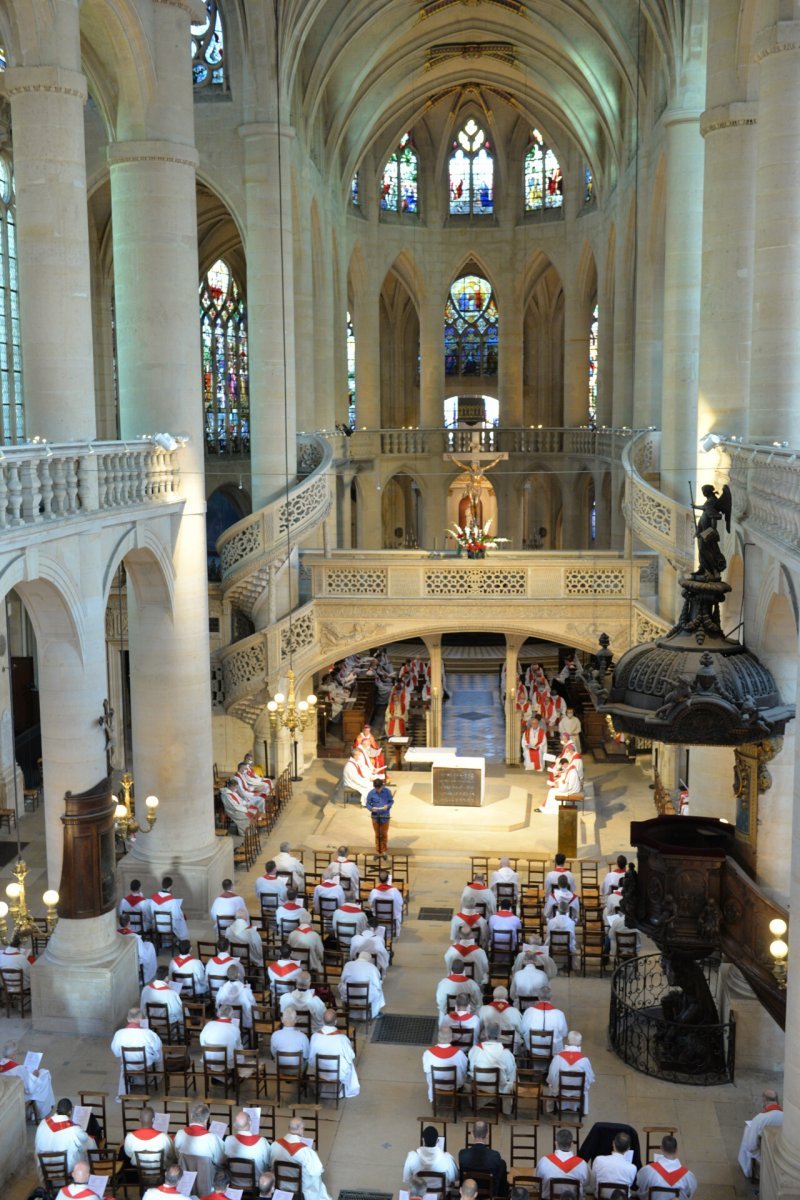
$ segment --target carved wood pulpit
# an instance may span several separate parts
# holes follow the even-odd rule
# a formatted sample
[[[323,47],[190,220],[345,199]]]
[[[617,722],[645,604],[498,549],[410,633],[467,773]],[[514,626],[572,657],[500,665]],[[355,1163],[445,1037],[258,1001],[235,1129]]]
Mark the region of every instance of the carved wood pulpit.
[[[100,916],[115,907],[115,803],[111,789],[111,777],[106,777],[83,793],[66,792],[65,797],[65,812],[61,818],[64,828],[64,848],[58,907],[58,918],[85,919]]]

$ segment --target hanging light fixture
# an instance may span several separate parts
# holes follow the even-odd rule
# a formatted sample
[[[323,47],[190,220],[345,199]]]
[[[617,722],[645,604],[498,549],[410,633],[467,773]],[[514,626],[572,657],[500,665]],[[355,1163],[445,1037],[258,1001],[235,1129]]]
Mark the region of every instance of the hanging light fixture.
[[[116,830],[123,839],[128,839],[140,832],[149,832],[155,824],[157,819],[156,813],[159,803],[158,798],[154,795],[147,796],[145,800],[147,826],[146,830],[136,822],[135,807],[135,801],[133,797],[133,778],[129,772],[125,772],[120,779],[122,798],[112,797],[116,802],[115,813],[115,824]]]

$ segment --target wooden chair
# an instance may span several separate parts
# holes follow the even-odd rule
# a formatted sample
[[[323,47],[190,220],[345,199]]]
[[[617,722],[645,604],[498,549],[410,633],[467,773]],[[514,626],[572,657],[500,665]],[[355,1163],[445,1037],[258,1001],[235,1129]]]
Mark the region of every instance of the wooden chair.
[[[232,1189],[241,1190],[243,1194],[243,1200],[248,1196],[258,1192],[255,1168],[255,1163],[250,1159],[233,1157],[226,1160],[226,1167],[229,1177],[229,1184]]]
[[[386,927],[387,933],[393,938],[398,935],[394,913],[394,901],[391,899],[382,899],[376,897],[373,903],[373,912],[378,925],[382,925]]]
[[[291,1107],[291,1116],[298,1117],[303,1121],[305,1132],[305,1136],[311,1139],[316,1147],[319,1147],[320,1129],[320,1109],[318,1105],[306,1105],[299,1106],[297,1105]]]
[[[494,1180],[494,1175],[490,1172],[476,1171],[472,1170],[466,1171],[462,1169],[459,1173],[459,1182],[462,1187],[466,1179],[471,1178],[477,1186],[477,1200],[494,1200],[495,1193]]]
[[[232,915],[228,914],[226,915],[219,915],[215,918],[218,936],[220,937],[224,936],[226,931],[231,924],[233,924],[236,918]]]
[[[317,917],[320,927],[321,932],[323,936],[330,932],[333,927],[333,917],[338,909],[338,903],[335,897],[320,895],[318,898],[319,911]]]
[[[204,1001],[200,1000],[189,1001],[184,999],[183,1003],[184,1015],[184,1042],[187,1047],[192,1045],[195,1040],[199,1041],[199,1037],[206,1022],[206,1006]]]
[[[457,1079],[457,1071],[455,1066],[442,1067],[431,1066],[431,1088],[433,1112],[434,1117],[438,1117],[440,1109],[449,1107],[452,1114],[453,1121],[457,1123],[459,1110],[460,1094]]]
[[[277,930],[282,941],[288,941],[290,933],[299,927],[301,923],[301,918],[288,918],[284,917],[276,921]]]
[[[169,1095],[173,1078],[179,1078],[183,1091],[183,1095],[187,1094],[190,1087],[196,1095],[197,1090],[195,1065],[189,1054],[188,1046],[171,1046],[165,1045],[163,1051],[163,1074],[165,1095]]]
[[[182,1030],[179,1022],[170,1020],[168,1004],[159,1002],[148,1002],[145,1007],[148,1025],[159,1037],[164,1044],[170,1045],[182,1042]]]
[[[492,1136],[495,1123],[487,1120],[483,1117],[475,1119],[467,1119],[465,1122],[465,1142],[464,1149],[468,1148],[474,1143],[474,1128],[476,1120],[485,1121],[488,1128],[488,1146],[492,1148]]]
[[[158,1087],[158,1070],[153,1066],[148,1066],[146,1060],[146,1052],[144,1047],[122,1047],[123,1081],[128,1094],[135,1092],[138,1085],[146,1093],[151,1083],[156,1091]]]
[[[108,1129],[106,1102],[109,1094],[105,1091],[87,1090],[81,1090],[79,1094],[80,1104],[90,1108],[100,1130],[100,1136],[98,1140],[98,1149],[103,1150],[107,1143],[107,1127]]]
[[[614,965],[615,969],[620,966],[622,962],[636,958],[638,953],[638,934],[636,930],[628,930],[620,929],[615,932],[616,950],[614,961]]]
[[[500,1091],[500,1068],[493,1068],[475,1067],[472,1072],[471,1097],[472,1112],[477,1115],[479,1105],[484,1109],[489,1106],[499,1118],[502,1112],[502,1095]]]
[[[510,973],[516,956],[517,940],[514,930],[492,930],[489,951],[489,957],[492,974],[501,971],[505,974]]]
[[[138,1094],[133,1095],[125,1094],[120,1097],[120,1112],[122,1124],[123,1140],[131,1130],[141,1127],[141,1108],[149,1102],[149,1096]]]
[[[681,1195],[681,1189],[664,1186],[658,1186],[650,1188],[647,1193],[648,1200],[677,1200]]]
[[[629,1185],[622,1183],[606,1182],[597,1185],[595,1195],[597,1200],[609,1200],[614,1192],[621,1191],[626,1198],[630,1195],[630,1189]]]
[[[276,925],[276,914],[277,910],[280,906],[280,900],[277,893],[268,892],[260,894],[260,901],[261,917],[264,928],[274,928]]]
[[[275,1189],[295,1195],[302,1192],[302,1168],[299,1164],[287,1161],[281,1158],[276,1158],[272,1160],[271,1168],[275,1175]]]
[[[498,910],[502,907],[507,907],[516,913],[517,901],[517,888],[515,884],[511,883],[497,883],[495,886],[495,892]]]
[[[558,1077],[558,1089],[555,1099],[555,1107],[559,1120],[563,1119],[565,1113],[576,1112],[579,1116],[583,1114],[585,1104],[586,1078],[582,1071],[567,1071],[561,1070]]]
[[[336,929],[336,934],[337,940],[342,950],[344,958],[349,960],[350,952],[350,944],[352,940],[356,935],[358,926],[356,922],[337,922]]]
[[[510,1187],[516,1185],[518,1176],[533,1177],[539,1160],[538,1147],[538,1137],[539,1125],[537,1120],[532,1121],[513,1121],[510,1126],[510,1153],[508,1169],[508,1179]]]
[[[43,1152],[37,1155],[43,1180],[53,1195],[70,1183],[70,1174],[67,1164],[67,1152]]]
[[[446,1200],[448,1186],[444,1172],[428,1171],[416,1171],[417,1176],[425,1182],[427,1186],[425,1197],[434,1197],[438,1200]]]
[[[247,1087],[255,1087],[255,1098],[267,1097],[267,1082],[264,1064],[259,1061],[258,1049],[242,1049],[234,1051],[234,1083],[236,1100],[237,1104],[241,1104],[241,1095]]]
[[[197,948],[197,957],[205,966],[210,959],[216,956],[217,952],[217,947],[216,942],[210,941],[198,940],[196,944]]]
[[[543,1086],[541,1073],[532,1068],[518,1067],[512,1101],[512,1111],[515,1119],[519,1116],[522,1110],[527,1106],[533,1114],[533,1120],[537,1122],[541,1115],[542,1095]]]
[[[276,1058],[276,1098],[279,1105],[283,1103],[284,1093],[295,1091],[298,1103],[305,1092],[305,1068],[301,1051],[293,1052],[278,1051]]]
[[[212,1086],[222,1087],[225,1097],[229,1097],[229,1091],[234,1085],[234,1068],[227,1065],[227,1048],[223,1046],[203,1045],[201,1048],[205,1095],[210,1097]]]
[[[443,1139],[443,1149],[447,1149],[447,1121],[439,1118],[427,1116],[421,1116],[417,1118],[419,1125],[419,1145],[422,1145],[423,1133],[426,1126],[431,1125],[435,1127],[437,1131],[437,1135]]]
[[[178,940],[174,930],[173,919],[171,912],[164,912],[156,910],[153,914],[152,938],[158,953],[165,948],[171,949],[177,946]]]
[[[575,1178],[568,1176],[558,1179],[550,1178],[550,1200],[562,1200],[562,1197],[574,1197],[580,1194],[581,1189],[579,1181]]]
[[[607,959],[605,948],[605,935],[602,929],[590,929],[587,924],[583,929],[581,945],[581,962],[582,976],[586,978],[587,966],[591,964],[599,966],[600,976],[604,975]]]
[[[136,1151],[134,1155],[134,1165],[136,1169],[140,1194],[144,1194],[145,1190],[152,1188],[157,1189],[163,1184],[165,1165],[163,1149],[162,1151]]]
[[[573,1139],[573,1152],[577,1154],[577,1147],[579,1146],[581,1138],[582,1121],[578,1120],[577,1122],[569,1121],[561,1121],[551,1127],[552,1135],[552,1143],[553,1153],[557,1148],[557,1135],[559,1131],[565,1129],[571,1132]]]
[[[554,1054],[553,1047],[554,1035],[553,1031],[528,1029],[527,1052],[530,1069],[539,1077],[546,1077]]]
[[[341,1080],[341,1060],[338,1055],[325,1055],[317,1054],[312,1073],[315,1103],[319,1104],[324,1096],[335,1100],[337,1111],[343,1091],[343,1084]]]
[[[121,1155],[121,1148],[116,1152],[104,1150],[88,1150],[87,1155],[93,1175],[101,1176],[107,1179],[107,1188],[113,1190],[118,1186],[124,1165]]]
[[[368,1030],[372,1022],[372,1010],[369,992],[370,986],[368,982],[346,982],[345,1010],[347,1014],[348,1020],[356,1020],[365,1022]]]
[[[2,981],[3,997],[8,1017],[12,1016],[12,1009],[18,1010],[19,1016],[23,1019],[31,1010],[31,988],[24,971],[17,968],[3,968],[0,972],[0,980]]]
[[[562,931],[552,930],[549,937],[549,955],[565,973],[570,976],[572,968],[572,952],[570,948],[571,935],[569,931]]]
[[[597,860],[588,860],[581,859],[579,863],[580,871],[580,882],[582,896],[588,887],[593,885],[599,888],[599,864]]]
[[[645,1152],[644,1159],[645,1163],[651,1162],[655,1154],[660,1152],[662,1139],[666,1136],[675,1136],[676,1131],[675,1127],[655,1126],[646,1126],[642,1128],[645,1136]]]

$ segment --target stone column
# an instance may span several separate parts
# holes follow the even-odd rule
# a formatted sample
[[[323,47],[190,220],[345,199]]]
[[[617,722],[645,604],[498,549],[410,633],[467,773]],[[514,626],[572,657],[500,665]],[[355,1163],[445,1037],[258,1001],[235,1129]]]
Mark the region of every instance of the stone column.
[[[518,670],[518,653],[526,639],[524,635],[506,634],[506,688],[504,702],[506,736],[505,737],[505,763],[511,766],[519,766],[521,759],[520,723],[515,707],[516,685]]]
[[[616,248],[614,314],[614,356],[613,393],[611,403],[611,423],[614,428],[629,427],[633,424],[633,379],[634,349],[633,345],[634,313],[632,270],[627,244],[627,235],[618,237]]]
[[[92,440],[96,433],[84,128],[84,108],[87,97],[86,80],[79,70],[78,2],[59,3],[59,61],[51,65],[10,68],[4,74],[5,91],[10,100],[14,143],[17,251],[26,433],[53,441]]]
[[[440,428],[444,425],[443,404],[446,388],[444,369],[444,303],[438,291],[433,294],[429,293],[422,299],[420,315],[420,413],[419,424],[421,428]]]
[[[516,299],[512,304],[504,308],[499,324],[499,376],[500,426],[507,428],[522,426],[523,401],[523,336],[524,316],[521,300]]]
[[[352,315],[356,349],[356,428],[376,429],[381,427],[380,400],[380,349],[379,288],[370,282],[363,291],[355,297]]]
[[[127,556],[133,762],[138,807],[151,792],[159,797],[158,823],[152,832],[139,835],[119,870],[125,883],[138,874],[148,888],[169,872],[190,916],[205,913],[223,875],[232,873],[232,847],[215,838],[212,797],[212,752],[205,514],[204,449],[197,301],[199,272],[197,254],[195,184],[197,153],[194,147],[191,77],[173,69],[185,52],[189,17],[183,5],[159,3],[153,7],[154,35],[166,77],[162,108],[154,104],[151,119],[157,130],[171,129],[175,140],[118,141],[109,147],[113,223],[120,407],[123,438],[165,429],[188,435],[188,442],[180,452],[181,492],[186,501],[174,538],[171,563],[175,580],[166,580],[148,550],[140,549]]]
[[[441,635],[428,635],[423,639],[429,654],[431,675],[431,702],[427,726],[430,745],[437,746],[442,745],[442,654]]]
[[[697,406],[703,199],[703,143],[699,129],[699,112],[677,111],[666,115],[666,197],[664,305],[663,319],[661,488],[669,495],[687,503],[687,480],[694,478],[698,452],[698,427]]]
[[[756,41],[756,60],[759,65],[752,352],[749,436],[787,440],[792,447],[800,446],[800,407],[796,401],[800,387],[800,348],[796,334],[800,324],[800,289],[796,286],[800,271],[800,230],[797,219],[797,198],[800,185],[800,20],[782,21],[761,31]],[[787,7],[797,13],[797,3]]]
[[[563,425],[574,427],[587,424],[588,419],[588,349],[590,326],[590,309],[579,292],[575,281],[565,297],[564,322],[564,386]]]
[[[290,478],[296,474],[296,405],[293,240],[290,186],[290,150],[295,131],[271,123],[261,122],[239,127],[245,150],[245,169],[248,336],[250,351],[251,444],[253,511],[276,499],[284,491],[287,455]],[[279,154],[283,188],[279,187]],[[283,274],[283,295],[280,283]]]

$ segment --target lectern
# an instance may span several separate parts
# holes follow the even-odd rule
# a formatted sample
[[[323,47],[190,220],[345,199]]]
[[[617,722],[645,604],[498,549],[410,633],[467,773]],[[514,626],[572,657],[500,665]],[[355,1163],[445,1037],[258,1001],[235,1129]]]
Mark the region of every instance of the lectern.
[[[557,839],[559,853],[563,853],[568,858],[577,858],[578,807],[583,798],[580,794],[561,798],[556,797],[559,805]]]

